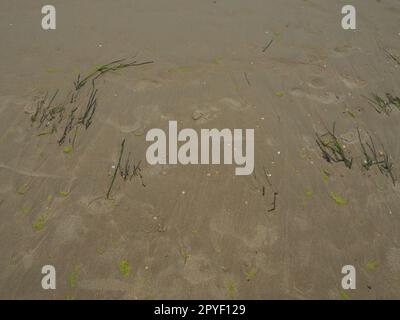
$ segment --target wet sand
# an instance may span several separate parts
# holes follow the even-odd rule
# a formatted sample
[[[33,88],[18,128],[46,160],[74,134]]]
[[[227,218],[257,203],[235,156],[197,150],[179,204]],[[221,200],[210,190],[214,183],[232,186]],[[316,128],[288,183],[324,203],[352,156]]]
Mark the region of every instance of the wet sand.
[[[399,2],[395,0],[375,1],[351,1],[357,8],[357,31],[344,31],[340,26],[342,2],[329,0],[309,1],[291,0],[141,1],[52,1],[57,10],[57,30],[44,32],[40,26],[42,1],[4,1],[0,2],[0,36],[2,40],[0,81],[0,298],[31,299],[365,299],[400,298],[400,188],[374,166],[367,172],[362,166],[362,152],[356,130],[372,135],[379,152],[385,152],[393,163],[393,174],[397,177],[400,158],[399,129],[400,111],[395,109],[388,115],[377,113],[366,98],[374,93],[400,95],[400,67],[387,53],[400,58]],[[146,132],[152,128],[168,129],[168,120],[177,120],[179,128],[255,128],[255,170],[252,176],[234,176],[234,165],[149,165],[146,161]],[[59,91],[54,103],[61,103],[72,91],[78,74],[85,75],[108,62],[135,56],[136,62],[155,61],[147,65],[126,68],[105,74],[97,80],[97,106],[90,128],[79,130],[73,148],[69,148],[71,135],[61,147],[58,142],[65,126],[60,124],[50,135],[46,121],[40,128],[31,119],[41,98]],[[327,163],[315,141],[315,133],[325,133],[333,124],[353,163],[351,170],[342,163]],[[117,175],[109,200],[105,198],[118,158],[122,139],[127,150],[141,167],[142,182],[137,175],[127,182]],[[341,287],[343,265],[354,265],[357,271],[357,290],[344,291]],[[57,270],[57,290],[42,290],[41,267],[50,264]],[[79,97],[82,108],[91,91],[86,86]],[[276,192],[275,210],[271,211]]]

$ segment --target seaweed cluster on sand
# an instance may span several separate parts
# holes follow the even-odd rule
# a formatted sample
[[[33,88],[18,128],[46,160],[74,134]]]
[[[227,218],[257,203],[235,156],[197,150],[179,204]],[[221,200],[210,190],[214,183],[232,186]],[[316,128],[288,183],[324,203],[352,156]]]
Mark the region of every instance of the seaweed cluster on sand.
[[[73,148],[79,131],[82,127],[85,131],[92,125],[94,117],[98,104],[98,90],[96,87],[96,80],[107,73],[127,68],[153,63],[153,61],[137,62],[136,60],[129,62],[125,62],[125,59],[120,59],[99,67],[93,72],[85,76],[78,75],[77,79],[73,83],[73,88],[65,97],[60,97],[60,91],[58,88],[51,96],[47,93],[41,97],[36,102],[36,108],[34,112],[31,116],[31,123],[36,126],[39,131],[38,136],[53,134],[58,134],[58,145],[62,145],[67,141],[72,149]]]
[[[362,166],[367,170],[374,166],[377,166],[380,172],[384,175],[391,178],[394,185],[396,182],[393,172],[393,164],[390,160],[390,158],[387,153],[384,146],[381,144],[381,151],[377,152],[374,141],[368,132],[369,141],[365,142],[362,141],[361,136],[359,129],[357,129],[358,133],[359,142],[363,153],[364,158],[362,162]]]
[[[383,97],[377,94],[372,94],[372,97],[367,99],[369,102],[374,108],[378,113],[383,113],[387,115],[391,115],[389,114],[395,109],[399,110],[400,112],[400,98],[389,93],[386,93]]]
[[[110,199],[110,194],[116,178],[119,175],[124,181],[131,180],[136,177],[140,179],[142,186],[145,187],[146,185],[144,184],[143,177],[141,173],[141,160],[137,164],[133,157],[131,160],[131,153],[130,151],[123,161],[125,150],[125,145],[126,139],[123,139],[122,143],[121,143],[119,155],[117,165],[115,166],[111,181],[106,195],[106,199]]]
[[[373,167],[377,167],[379,169],[380,173],[387,177],[390,177],[394,185],[396,184],[396,179],[393,172],[393,164],[388,153],[387,153],[383,144],[380,144],[381,148],[378,152],[376,148],[374,140],[368,132],[365,133],[368,137],[367,141],[361,138],[361,134],[359,128],[357,128],[358,140],[362,152],[361,161],[361,165],[365,170],[369,170]],[[350,153],[340,137],[338,137],[335,132],[335,124],[334,122],[332,131],[329,130],[325,133],[321,135],[316,132],[316,142],[322,153],[322,157],[329,163],[334,163],[343,162],[347,168],[351,169],[353,164],[353,157],[348,156]]]
[[[58,136],[57,141],[60,146],[66,143],[69,144],[63,148],[65,153],[71,152],[74,148],[79,129],[88,130],[93,122],[98,103],[98,90],[96,87],[96,80],[108,73],[113,72],[127,68],[145,65],[153,63],[153,61],[137,62],[136,60],[127,62],[125,58],[102,65],[94,71],[85,76],[78,75],[77,79],[73,83],[73,87],[66,96],[62,97],[58,88],[53,94],[47,93],[37,99],[35,109],[31,116],[31,125],[36,127],[39,131],[38,136],[53,134]],[[125,181],[135,178],[140,179],[142,186],[145,187],[141,170],[141,162],[136,163],[130,152],[125,153],[125,138],[121,144],[118,162],[114,169],[111,181],[106,194],[106,199],[110,198],[111,190],[118,175]]]
[[[335,124],[334,122],[332,131],[328,130],[325,134],[320,135],[316,132],[316,142],[321,151],[322,151],[323,157],[327,162],[343,162],[348,168],[352,168],[353,159],[347,155],[346,147],[341,140],[335,133]]]
[[[93,86],[96,79],[105,74],[109,72],[116,71],[129,67],[140,66],[153,63],[153,61],[138,62],[135,60],[124,64],[125,59],[119,59],[99,67],[93,72],[88,75],[81,78],[81,75],[79,74],[76,81],[74,81],[75,90],[78,91],[86,85],[88,81],[91,81]]]

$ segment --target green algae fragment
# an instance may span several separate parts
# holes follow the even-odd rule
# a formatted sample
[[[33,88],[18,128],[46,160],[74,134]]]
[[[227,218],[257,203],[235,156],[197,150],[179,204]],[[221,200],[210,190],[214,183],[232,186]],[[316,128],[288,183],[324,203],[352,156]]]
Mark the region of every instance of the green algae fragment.
[[[337,203],[335,204],[342,205],[346,205],[348,203],[347,200],[346,200],[334,192],[331,192],[330,195],[332,199]]]
[[[119,264],[119,269],[122,275],[126,277],[129,276],[129,275],[131,271],[131,267],[128,260],[122,258]]]

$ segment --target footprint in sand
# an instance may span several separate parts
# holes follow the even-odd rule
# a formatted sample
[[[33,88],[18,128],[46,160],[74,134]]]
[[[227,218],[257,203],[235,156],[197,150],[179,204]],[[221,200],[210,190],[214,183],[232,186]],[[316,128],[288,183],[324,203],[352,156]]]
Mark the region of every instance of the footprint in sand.
[[[121,132],[121,133],[128,134],[132,133],[136,135],[143,135],[148,125],[152,119],[157,119],[161,116],[162,118],[163,116],[158,105],[140,105],[136,106],[134,112],[132,112],[132,116],[127,116],[116,118],[109,117],[101,119],[101,122],[108,125],[113,127]],[[127,120],[132,119],[137,119],[132,123],[126,124]]]
[[[6,134],[7,140],[12,141],[17,144],[17,143],[21,143],[25,141],[27,137],[26,130],[20,127],[11,127]]]
[[[126,134],[140,132],[145,130],[145,125],[139,121],[135,121],[132,125],[121,125],[114,121],[108,118],[102,121],[105,124],[109,125],[118,130],[122,133]]]
[[[400,249],[398,248],[391,248],[387,254],[386,257],[388,265],[392,272],[399,274],[400,270]]]
[[[353,128],[345,133],[340,135],[340,137],[346,144],[350,145],[359,143],[359,138],[357,129],[355,129]],[[369,137],[367,132],[362,129],[359,129],[361,139],[363,140],[361,141],[369,141]]]
[[[198,123],[202,123],[207,122],[213,120],[217,118],[220,112],[232,110],[235,111],[242,111],[248,109],[251,105],[243,105],[243,103],[235,99],[228,97],[224,97],[213,103],[207,103],[203,106],[199,107],[200,106],[195,106],[194,110],[191,115],[191,118]]]
[[[311,88],[318,89],[322,89],[326,87],[327,87],[327,83],[326,79],[322,78],[313,78],[308,84]]]
[[[345,56],[352,52],[355,49],[351,46],[346,44],[347,45],[338,46],[333,49],[334,54],[338,56]]]
[[[160,88],[163,84],[159,81],[155,80],[144,79],[136,81],[127,80],[126,78],[108,78],[106,81],[119,87],[123,89],[128,91],[132,91],[138,93],[144,92]]]
[[[89,209],[91,214],[104,214],[112,212],[115,209],[119,199],[111,200],[110,198],[109,200],[105,199],[105,195],[104,197],[94,197],[90,198],[85,196],[81,197],[78,201],[85,209]]]
[[[279,240],[279,231],[275,226],[271,225],[267,227],[268,226],[261,225],[257,225],[254,230],[255,231],[251,234],[250,238],[244,238],[244,241],[247,247],[252,249],[253,250],[259,250],[263,248],[264,247],[268,247],[272,245],[278,240]]]
[[[70,216],[65,216],[57,226],[55,230],[55,234],[53,235],[57,238],[57,243],[61,243],[63,244],[67,243],[78,242],[82,240],[82,236],[88,231],[88,228],[84,225],[82,217],[77,215],[68,215]]]
[[[226,97],[219,100],[219,104],[220,104],[224,107],[226,107],[239,111],[248,109],[251,106],[247,105],[244,105],[239,101],[235,99],[228,97]]]
[[[34,253],[32,252],[28,252],[22,257],[21,262],[22,260],[22,264],[25,270],[27,270],[31,269],[34,261]]]
[[[191,115],[191,118],[195,121],[199,123],[204,123],[212,120],[217,118],[220,110],[217,108],[213,106],[205,106],[201,108],[197,108]]]
[[[153,80],[149,80],[143,79],[145,80],[141,80],[136,83],[134,89],[132,89],[136,92],[143,92],[154,89],[160,88],[162,85],[159,81]]]
[[[187,261],[184,268],[184,278],[190,283],[194,285],[198,285],[202,283],[205,283],[211,280],[215,277],[215,272],[212,267],[208,259],[207,259],[202,255],[194,255],[190,257]]]
[[[18,97],[16,96],[6,95],[8,96],[1,96],[0,99],[0,112],[1,112],[6,109],[22,109],[29,108],[26,106],[31,106],[32,104],[35,108],[36,107],[32,102],[30,99]]]
[[[348,89],[355,89],[364,88],[366,85],[367,87],[367,81],[359,79],[360,78],[353,78],[349,75],[346,74],[341,76],[341,79]]]
[[[337,104],[343,101],[343,97],[337,95],[331,92],[326,92],[323,94],[315,94],[309,93],[299,88],[294,88],[290,90],[290,94],[295,97],[303,97],[316,102],[324,104]]]

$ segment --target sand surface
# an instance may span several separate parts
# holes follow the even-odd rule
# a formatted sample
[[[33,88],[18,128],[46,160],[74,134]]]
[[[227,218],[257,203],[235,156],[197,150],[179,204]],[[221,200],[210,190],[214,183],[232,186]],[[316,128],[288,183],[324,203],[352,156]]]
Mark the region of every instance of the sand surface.
[[[348,1],[357,7],[357,31],[344,31],[340,26],[342,0],[235,0],[197,1],[177,0],[51,1],[57,9],[57,30],[44,32],[40,27],[42,1],[1,0],[0,7],[0,298],[20,299],[269,299],[273,298],[316,299],[367,299],[400,298],[400,187],[374,167],[367,171],[362,166],[362,154],[357,133],[359,127],[363,137],[372,136],[379,152],[385,152],[394,164],[393,173],[397,178],[400,158],[400,110],[394,110],[388,115],[377,113],[366,98],[374,94],[400,96],[400,66],[387,53],[400,58],[400,4],[398,0],[370,0]],[[180,128],[255,128],[255,173],[250,176],[234,176],[234,165],[149,165],[145,158],[146,147],[145,134],[151,128],[168,128],[168,120],[177,120]],[[46,120],[40,128],[31,118],[46,91],[50,97],[59,89],[54,103],[62,103],[74,89],[73,82],[79,74],[86,75],[109,61],[134,57],[137,62],[155,62],[108,73],[97,80],[97,108],[89,129],[80,129],[70,150],[71,136],[61,147],[57,141],[62,134],[67,115],[52,134]],[[335,123],[337,133],[353,160],[351,170],[342,163],[327,163],[315,141],[315,133],[323,133]],[[123,138],[126,149],[141,166],[142,182],[137,175],[128,182],[117,176],[109,200],[105,199]],[[341,268],[345,265],[354,265],[357,271],[357,290],[343,292]],[[49,264],[55,266],[57,273],[57,290],[43,290],[41,268]],[[83,104],[89,98],[90,90],[84,87],[77,103]],[[275,191],[277,195],[275,211],[270,211]]]

